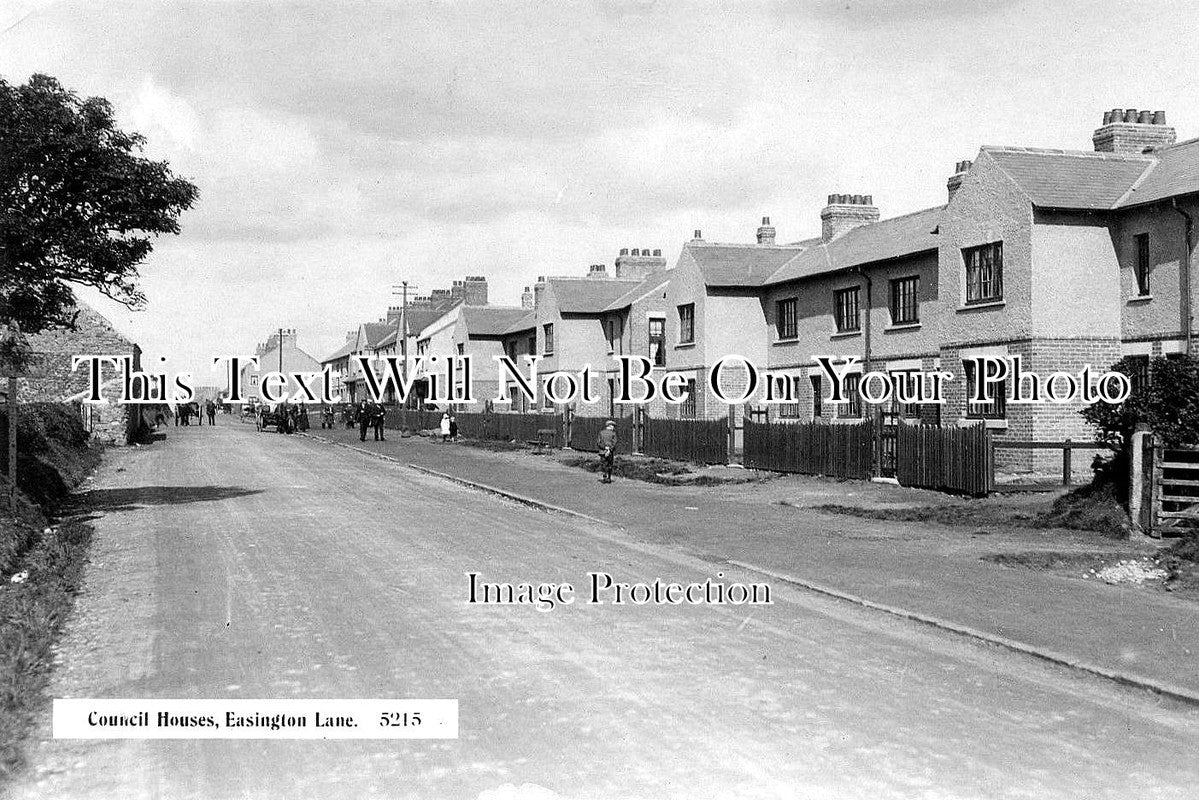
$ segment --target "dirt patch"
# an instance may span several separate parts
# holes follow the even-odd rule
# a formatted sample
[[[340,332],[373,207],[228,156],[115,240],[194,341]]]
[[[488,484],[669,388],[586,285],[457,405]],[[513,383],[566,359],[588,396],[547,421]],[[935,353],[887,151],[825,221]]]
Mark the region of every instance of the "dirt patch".
[[[617,456],[614,463],[613,476],[622,478],[675,486],[707,486],[748,483],[760,481],[764,478],[753,470],[724,470],[721,475],[704,468],[695,468],[681,462],[648,457]],[[560,463],[595,473],[601,472],[600,459],[594,455],[562,455],[558,457]]]
[[[983,501],[971,504],[921,506],[885,507],[869,508],[836,504],[821,504],[812,507],[823,512],[876,520],[928,523],[970,527],[987,525],[998,526],[1036,527],[1036,515],[1026,511]]]
[[[1162,591],[1178,591],[1179,587],[1171,582],[1171,576],[1164,554],[1140,554],[1125,552],[1091,552],[1027,551],[984,556],[982,560],[1003,566],[1055,573],[1063,576],[1115,585],[1133,586]]]
[[[1114,539],[1128,539],[1130,530],[1129,519],[1112,486],[1091,484],[1072,491],[1055,500],[1049,511],[1037,517],[1034,527],[1049,528],[1065,528],[1094,531]]]
[[[1187,597],[1199,601],[1199,536],[1192,534],[1173,544],[1161,553],[1161,562],[1167,573],[1165,588]]]

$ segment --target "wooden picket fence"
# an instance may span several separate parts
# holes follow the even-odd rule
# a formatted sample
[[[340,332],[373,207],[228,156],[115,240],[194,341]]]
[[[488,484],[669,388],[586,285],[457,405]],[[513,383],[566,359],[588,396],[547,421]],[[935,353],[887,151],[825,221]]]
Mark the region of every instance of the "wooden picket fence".
[[[572,416],[569,424],[570,448],[594,453],[597,449],[597,437],[608,419],[602,417]],[[617,445],[617,452],[627,454],[635,451],[634,432],[634,422],[632,417],[617,417],[612,420],[616,423]]]
[[[469,438],[506,441],[529,442],[539,441],[539,432],[545,430],[554,431],[547,443],[553,446],[561,446],[561,416],[553,413],[464,413],[455,414],[458,424],[459,435]]]
[[[800,423],[763,423],[746,420],[744,432],[744,465],[748,468],[815,475],[823,475],[846,479],[869,479],[872,473],[873,453],[872,425],[868,422],[856,424]]]
[[[901,424],[895,427],[896,440],[895,451],[896,478],[901,485],[947,491],[971,495],[985,495],[994,488],[994,463],[993,448],[988,431],[981,425],[960,428]]]
[[[440,419],[444,412],[402,408],[393,406],[387,408],[385,420],[385,427],[391,429],[413,431],[419,431],[437,429],[440,425]]]
[[[728,454],[729,429],[727,417],[716,420],[671,420],[646,417],[643,428],[641,452],[646,455],[663,458],[711,464],[728,464]]]

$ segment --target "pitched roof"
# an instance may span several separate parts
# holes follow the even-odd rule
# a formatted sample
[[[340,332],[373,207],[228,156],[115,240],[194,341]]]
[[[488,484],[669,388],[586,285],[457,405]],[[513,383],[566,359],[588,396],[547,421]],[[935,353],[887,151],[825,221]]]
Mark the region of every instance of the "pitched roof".
[[[1120,200],[1119,208],[1159,201],[1177,195],[1199,192],[1199,138],[1151,152],[1157,158],[1141,178]]]
[[[852,229],[826,244],[819,239],[798,243],[802,251],[762,282],[766,285],[775,284],[819,274],[901,257],[938,248],[937,229],[946,206],[938,206]]]
[[[606,278],[587,278],[547,277],[546,282],[552,284],[560,313],[600,313],[606,310],[610,304],[618,300],[642,282],[638,281]]]
[[[1153,159],[1148,156],[1030,148],[988,147],[983,148],[1003,171],[1015,181],[1037,207],[1105,210],[1114,208],[1120,199],[1152,165]]]
[[[331,354],[322,359],[320,363],[324,364],[332,362],[345,357],[353,353],[355,344],[355,341],[348,341]]]
[[[803,251],[802,246],[792,245],[720,244],[701,242],[689,242],[683,246],[694,260],[704,277],[705,283],[710,286],[754,287],[763,285],[766,280]]]
[[[468,334],[472,336],[500,336],[509,332],[533,327],[533,311],[522,307],[480,306],[464,306],[460,311],[467,327]],[[517,324],[525,327],[512,328]]]
[[[366,341],[365,343],[367,347],[377,347],[381,341],[394,331],[396,327],[394,323],[384,323],[363,323],[362,326],[366,335]]]
[[[665,271],[652,274],[631,288],[620,297],[608,304],[603,310],[607,312],[624,309],[640,298],[652,292],[665,286],[669,281],[671,277],[670,271]]]

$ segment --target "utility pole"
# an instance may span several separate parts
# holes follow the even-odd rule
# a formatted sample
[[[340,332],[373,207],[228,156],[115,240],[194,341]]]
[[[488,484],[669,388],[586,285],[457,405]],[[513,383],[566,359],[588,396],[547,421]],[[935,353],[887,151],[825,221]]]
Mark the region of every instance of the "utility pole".
[[[407,384],[408,361],[407,350],[407,338],[408,332],[407,309],[408,293],[409,289],[415,291],[419,288],[405,280],[397,286],[393,285],[391,294],[402,294],[401,316],[397,321],[397,338],[399,342],[402,361],[401,372],[403,383]]]

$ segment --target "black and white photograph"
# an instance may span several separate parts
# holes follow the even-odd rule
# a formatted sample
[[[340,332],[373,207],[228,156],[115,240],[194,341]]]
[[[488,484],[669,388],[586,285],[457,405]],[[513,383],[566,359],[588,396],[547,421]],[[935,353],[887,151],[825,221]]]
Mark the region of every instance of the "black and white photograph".
[[[460,0],[0,0],[0,798],[42,800],[1187,800],[1199,796],[1199,335],[1199,15],[1182,0]]]

